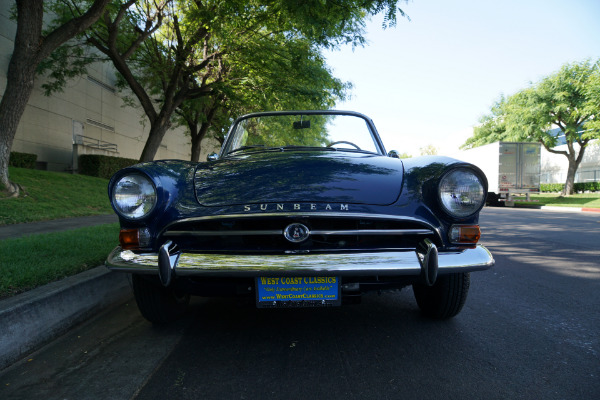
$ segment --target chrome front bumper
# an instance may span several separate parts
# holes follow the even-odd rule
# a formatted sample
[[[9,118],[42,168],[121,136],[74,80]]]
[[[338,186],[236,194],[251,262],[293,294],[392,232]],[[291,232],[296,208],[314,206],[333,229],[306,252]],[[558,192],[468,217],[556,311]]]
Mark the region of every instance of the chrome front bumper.
[[[329,254],[251,255],[204,254],[184,253],[171,255],[167,253],[168,261],[163,261],[172,271],[173,275],[180,276],[245,277],[270,276],[417,276],[423,273],[424,255],[415,251],[390,251],[384,252]],[[441,275],[458,272],[468,272],[488,269],[494,265],[494,260],[490,252],[481,244],[476,247],[459,252],[437,252],[437,272]],[[147,274],[159,274],[159,254],[138,254],[116,247],[107,258],[106,265],[110,270]]]

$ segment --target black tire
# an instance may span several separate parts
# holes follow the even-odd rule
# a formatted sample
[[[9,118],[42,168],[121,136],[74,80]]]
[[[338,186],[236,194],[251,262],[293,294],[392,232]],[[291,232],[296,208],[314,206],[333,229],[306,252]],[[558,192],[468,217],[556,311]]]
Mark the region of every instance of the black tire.
[[[132,279],[132,283],[134,295],[136,302],[141,313],[147,320],[155,324],[165,324],[173,321],[184,315],[190,300],[190,295],[186,293],[178,293],[171,288],[166,288],[159,284],[158,280],[155,282],[142,276],[133,274]]]
[[[430,287],[422,284],[413,284],[413,290],[416,301],[423,314],[436,319],[445,319],[455,317],[462,309],[467,297],[470,284],[470,273],[455,273],[453,274],[439,276],[434,285]]]

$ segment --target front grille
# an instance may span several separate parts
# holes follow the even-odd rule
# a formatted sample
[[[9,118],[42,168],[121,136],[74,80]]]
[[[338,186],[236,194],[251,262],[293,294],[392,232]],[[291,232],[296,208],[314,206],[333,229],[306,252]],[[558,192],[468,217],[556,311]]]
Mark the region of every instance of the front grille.
[[[182,251],[188,252],[225,253],[246,253],[250,254],[355,251],[400,250],[415,249],[418,243],[428,238],[438,245],[442,245],[439,235],[429,226],[424,223],[410,219],[392,219],[369,217],[347,217],[339,218],[307,215],[297,216],[261,216],[256,217],[238,216],[190,219],[171,224],[159,235],[159,242],[170,240]],[[286,227],[294,223],[304,224],[310,230],[310,236],[300,243],[293,243],[286,239],[283,234]]]

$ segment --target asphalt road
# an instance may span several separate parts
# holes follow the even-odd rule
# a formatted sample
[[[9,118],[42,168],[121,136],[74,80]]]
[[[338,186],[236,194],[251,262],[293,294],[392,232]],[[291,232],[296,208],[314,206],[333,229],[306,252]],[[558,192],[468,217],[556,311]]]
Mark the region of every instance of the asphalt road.
[[[0,398],[5,399],[171,399],[494,399],[600,399],[600,300],[600,215],[591,213],[569,213],[503,208],[483,210],[481,221],[484,243],[496,257],[495,268],[472,274],[470,294],[462,313],[451,321],[437,322],[420,316],[411,290],[364,296],[362,304],[331,309],[261,310],[226,299],[194,299],[190,315],[172,326],[158,329],[143,320],[133,302],[125,303],[95,318],[0,374]]]

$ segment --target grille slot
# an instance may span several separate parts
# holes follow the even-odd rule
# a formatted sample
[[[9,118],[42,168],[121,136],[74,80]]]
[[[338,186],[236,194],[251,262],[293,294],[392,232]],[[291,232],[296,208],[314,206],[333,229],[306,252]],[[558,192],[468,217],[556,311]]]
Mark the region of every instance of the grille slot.
[[[353,251],[402,250],[415,249],[418,243],[427,238],[440,245],[441,240],[437,232],[425,223],[409,219],[393,219],[363,217],[357,218],[348,217],[336,218],[307,215],[291,216],[266,216],[252,217],[229,216],[220,218],[202,218],[186,220],[171,224],[160,234],[159,241],[171,240],[183,251],[189,252],[240,253],[279,253]],[[283,233],[285,228],[292,223],[301,223],[310,229],[310,238],[300,243],[293,243],[285,239]]]

